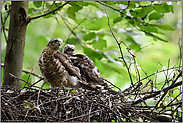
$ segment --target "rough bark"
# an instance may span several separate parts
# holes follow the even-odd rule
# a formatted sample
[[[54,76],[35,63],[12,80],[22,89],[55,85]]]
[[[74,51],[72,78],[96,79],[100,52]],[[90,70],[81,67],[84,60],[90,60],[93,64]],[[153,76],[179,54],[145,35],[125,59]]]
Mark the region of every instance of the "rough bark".
[[[3,86],[7,86],[19,88],[21,87],[21,82],[20,80],[16,80],[11,76],[8,74],[10,73],[14,75],[19,78],[21,78],[22,74],[22,70],[24,53],[25,38],[26,34],[27,23],[28,5],[28,1],[13,1],[11,2],[10,19],[9,30],[8,35],[8,39],[6,48],[6,52],[4,66],[4,67]]]

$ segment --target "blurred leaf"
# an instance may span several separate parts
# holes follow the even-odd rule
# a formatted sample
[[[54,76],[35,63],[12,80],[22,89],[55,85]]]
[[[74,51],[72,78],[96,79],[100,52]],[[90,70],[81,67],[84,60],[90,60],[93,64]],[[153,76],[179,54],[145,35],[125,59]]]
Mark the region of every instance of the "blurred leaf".
[[[136,43],[135,40],[130,36],[128,34],[126,40],[132,44],[129,45],[131,49],[135,49],[136,50],[140,49],[140,44]]]
[[[113,22],[114,24],[121,21],[123,18],[124,17],[118,17],[114,19]]]
[[[136,6],[135,1],[128,1],[131,3],[128,5],[128,9],[133,8],[137,7]]]
[[[101,1],[109,5],[112,5],[116,3],[116,1]]]
[[[68,44],[74,44],[75,45],[80,43],[79,40],[80,39],[75,38],[71,38],[68,40]]]
[[[99,39],[97,42],[96,40],[92,42],[93,47],[96,49],[102,50],[104,47],[108,47],[107,46],[106,40],[102,39]]]
[[[166,11],[162,5],[163,4],[157,4],[153,6],[153,7],[156,12],[162,13],[166,13]]]
[[[85,29],[90,30],[100,30],[102,28],[106,28],[104,27],[108,28],[107,20],[106,17],[101,18],[96,20],[92,20],[90,21],[85,25]],[[110,23],[111,25],[112,27],[112,23]]]
[[[83,6],[89,6],[87,5],[89,4],[84,1],[77,1],[77,3]]]
[[[91,5],[97,8],[101,8],[95,3],[97,2],[91,1],[84,1],[89,5]]]
[[[161,29],[166,30],[174,31],[175,29],[168,25],[156,25],[157,27]]]
[[[127,16],[126,19],[129,23],[133,25],[134,23],[134,21],[131,17]]]
[[[50,87],[50,86],[46,81],[43,86],[43,89],[49,89]]]
[[[84,53],[91,59],[93,60],[97,58],[99,59],[103,58],[103,55],[99,53],[88,48],[83,48]]]
[[[33,5],[37,8],[40,8],[42,5],[42,1],[33,1]]]
[[[158,31],[156,27],[154,26],[143,26],[139,25],[138,27],[143,31],[148,32],[153,32],[158,33]]]
[[[153,7],[151,6],[147,6],[143,8],[144,10],[144,12],[145,10],[147,14],[151,12],[152,10],[153,12]]]
[[[131,9],[130,11],[129,11],[132,16],[135,17],[137,16],[137,11],[135,11]]]
[[[73,11],[77,12],[83,8],[84,7],[80,4],[74,1],[72,1],[68,3],[72,6]]]
[[[74,11],[73,7],[69,7],[67,10],[67,14],[68,14],[70,18],[75,19],[76,18],[75,9]]]
[[[141,1],[140,4],[142,6],[147,6],[151,4],[151,1]]]
[[[157,12],[154,12],[149,15],[149,20],[157,20],[163,17],[164,15]]]
[[[123,4],[124,5],[128,5],[128,1],[116,1],[116,3]]]
[[[141,10],[138,10],[137,16],[142,18],[146,16],[146,10],[145,12],[142,8]]]
[[[145,34],[154,38],[157,40],[162,40],[160,41],[168,42],[168,41],[157,36],[151,33],[147,32],[145,32]]]
[[[173,9],[173,5],[167,5],[167,3],[163,3],[163,6],[166,11],[166,12],[170,12],[174,13]]]
[[[63,3],[55,3],[53,2],[50,6],[50,4],[46,2],[46,7],[49,8],[49,11],[54,9],[61,5]],[[61,10],[63,8],[59,8],[57,11]],[[50,9],[50,7],[51,7],[51,8]]]
[[[31,8],[29,8],[28,11],[29,14],[33,12],[33,9]]]
[[[42,17],[46,19],[51,17],[51,14],[49,14],[45,16]]]
[[[87,34],[84,36],[83,37],[83,38],[85,41],[93,39],[96,37],[96,33],[94,32]]]

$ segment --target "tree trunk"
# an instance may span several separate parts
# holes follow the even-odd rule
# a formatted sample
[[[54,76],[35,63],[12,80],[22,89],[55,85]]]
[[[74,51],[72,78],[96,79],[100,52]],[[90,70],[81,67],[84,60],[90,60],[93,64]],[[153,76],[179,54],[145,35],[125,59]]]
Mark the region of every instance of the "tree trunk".
[[[7,43],[5,59],[4,66],[3,85],[3,86],[7,86],[19,88],[21,87],[21,81],[19,80],[17,80],[8,74],[10,73],[14,75],[19,78],[21,78],[22,74],[22,70],[24,53],[25,38],[26,34],[27,23],[28,5],[28,1],[19,1],[17,2],[13,1],[11,2],[10,19],[9,30],[8,35],[8,39]]]

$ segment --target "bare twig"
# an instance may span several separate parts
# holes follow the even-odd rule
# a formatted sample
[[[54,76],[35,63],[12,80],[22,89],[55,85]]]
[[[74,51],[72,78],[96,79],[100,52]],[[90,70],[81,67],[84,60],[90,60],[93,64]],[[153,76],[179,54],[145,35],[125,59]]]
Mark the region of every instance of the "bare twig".
[[[22,79],[17,77],[10,73],[9,74],[9,75],[17,79],[25,82],[26,84],[31,85],[30,83]],[[33,87],[39,88],[40,90],[40,87],[34,86]]]
[[[33,73],[30,71],[23,69],[22,68],[22,72],[23,72],[27,74],[31,74],[39,78],[42,78],[41,75],[34,73]],[[1,63],[1,66],[4,67],[4,63]]]
[[[46,12],[48,12],[55,3],[55,1],[53,1],[53,2],[47,10]],[[45,2],[46,2],[46,1],[45,0]]]
[[[123,60],[128,72],[130,79],[132,85],[133,85],[133,81],[131,75],[130,70],[123,55],[122,49],[120,44],[121,44],[122,41],[120,42],[119,43],[115,36],[110,25],[109,21],[109,17],[107,13],[108,12],[106,12],[108,20],[108,24],[111,32],[118,46],[120,51],[121,57]]]
[[[89,113],[75,117],[68,119],[64,120],[64,122],[68,121],[82,117],[84,117],[94,113],[102,111],[102,108],[101,110],[97,110],[90,113]]]
[[[134,105],[142,102],[150,98],[154,97],[159,94],[160,94],[163,90],[165,95],[166,93],[165,92],[173,88],[181,85],[182,83],[183,82],[178,82],[173,85],[165,88],[159,91],[157,91],[154,93],[150,95],[146,96],[145,96],[142,98],[138,100],[133,102],[132,105]],[[153,106],[156,107],[158,106]],[[162,97],[163,97],[163,96],[162,95]]]
[[[86,14],[85,18],[82,19],[77,25],[78,26],[75,26],[71,31],[71,29],[68,25],[64,20],[64,17],[61,15],[60,15],[66,25],[70,31],[70,33],[64,45],[63,44],[63,48],[60,50],[62,51],[65,46],[68,42],[71,35],[72,34],[74,34],[76,38],[77,37],[76,34],[75,35],[74,30],[78,28],[86,19],[90,13],[92,9],[92,7],[89,12]],[[80,39],[79,41],[81,42]]]

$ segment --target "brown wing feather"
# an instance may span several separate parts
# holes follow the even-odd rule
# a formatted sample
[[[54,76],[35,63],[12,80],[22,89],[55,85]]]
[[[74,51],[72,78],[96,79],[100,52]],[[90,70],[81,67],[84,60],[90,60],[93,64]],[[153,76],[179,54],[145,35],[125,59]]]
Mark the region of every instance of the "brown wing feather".
[[[65,54],[61,52],[57,51],[54,55],[54,56],[56,59],[60,59],[59,60],[71,76],[76,76],[79,78],[78,82],[82,85],[85,87],[83,88],[95,90],[97,89],[98,90],[96,86],[94,85],[92,85],[86,82],[86,80],[82,79],[81,78],[80,72],[79,68],[75,67],[69,59],[69,57]]]
[[[80,69],[81,75],[85,75],[84,76],[87,81],[91,81],[91,80],[95,83],[102,84],[100,85],[105,85],[107,84],[103,81],[101,76],[99,75],[100,73],[97,68],[94,67],[96,67],[93,61],[88,57],[84,55],[80,54],[75,54],[77,55],[72,55],[71,59],[74,65],[78,67]],[[94,69],[96,69],[98,73],[98,74],[94,72]]]
[[[68,56],[63,53],[57,51],[54,55],[54,56],[56,59],[60,59],[59,60],[66,69],[71,76],[77,76],[75,77],[81,78],[80,75],[79,71],[78,70],[80,69],[78,69],[72,65],[72,62],[70,61]]]

